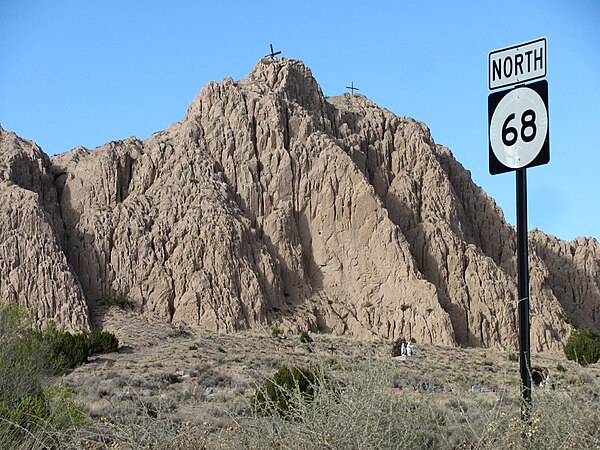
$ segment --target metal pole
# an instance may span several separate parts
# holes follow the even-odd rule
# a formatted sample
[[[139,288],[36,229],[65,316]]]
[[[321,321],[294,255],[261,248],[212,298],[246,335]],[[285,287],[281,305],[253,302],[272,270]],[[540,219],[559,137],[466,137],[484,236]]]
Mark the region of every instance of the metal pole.
[[[519,353],[520,371],[522,383],[522,395],[523,399],[522,418],[528,422],[531,404],[531,376],[530,371],[531,367],[530,352],[529,287],[528,252],[527,217],[527,201],[526,168],[516,170],[516,192],[517,214],[517,235],[518,287],[519,345]]]

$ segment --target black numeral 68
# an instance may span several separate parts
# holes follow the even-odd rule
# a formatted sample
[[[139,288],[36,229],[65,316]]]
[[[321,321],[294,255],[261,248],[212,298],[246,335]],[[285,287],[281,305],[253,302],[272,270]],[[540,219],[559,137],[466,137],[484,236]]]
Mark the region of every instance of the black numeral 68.
[[[521,128],[520,135],[522,140],[527,143],[533,141],[536,135],[537,129],[535,123],[536,115],[534,110],[528,108],[521,116]],[[506,119],[503,124],[502,131],[502,142],[507,146],[512,146],[518,141],[519,133],[515,127],[509,126],[510,122],[515,119],[515,114],[511,113]],[[528,128],[532,131],[527,132]]]

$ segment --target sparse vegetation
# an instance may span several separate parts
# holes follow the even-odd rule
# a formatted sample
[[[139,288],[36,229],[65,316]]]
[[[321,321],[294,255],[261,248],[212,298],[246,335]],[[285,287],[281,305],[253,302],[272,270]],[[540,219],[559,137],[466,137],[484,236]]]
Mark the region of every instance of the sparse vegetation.
[[[513,352],[510,352],[508,356],[508,360],[512,362],[518,362],[519,360],[519,355]]]
[[[279,337],[280,333],[281,333],[279,328],[275,325],[273,325],[271,329],[271,335],[274,339],[275,338]]]
[[[108,355],[97,364],[84,365],[58,378],[43,378],[39,397],[23,399],[12,412],[12,419],[44,415],[16,438],[8,427],[0,428],[0,448],[57,448],[184,449],[251,448],[356,449],[429,448],[455,449],[526,448],[600,448],[598,394],[600,390],[599,365],[581,366],[555,351],[531,356],[536,367],[565,367],[569,376],[558,375],[552,385],[534,386],[531,427],[524,426],[520,418],[520,383],[517,369],[505,353],[487,350],[419,344],[419,357],[400,362],[389,357],[390,343],[322,335],[309,346],[298,345],[298,335],[273,339],[263,332],[226,335],[207,332],[182,334],[168,324],[156,323],[149,327],[147,321],[126,310],[111,308],[106,319],[119,324],[118,334],[131,350]],[[72,407],[60,406],[62,395]],[[82,413],[72,399],[85,406]],[[190,354],[191,345],[202,351]]]
[[[600,358],[600,335],[592,330],[585,328],[581,328],[574,331],[565,345],[564,352],[568,360],[573,360],[584,366],[590,364],[597,362]]]
[[[579,326],[576,320],[573,315],[569,312],[567,311],[563,311],[560,316],[563,320],[566,323],[575,329],[579,329]]]
[[[301,343],[309,343],[313,342],[313,340],[308,331],[303,331],[302,333],[301,331],[299,338]]]
[[[133,302],[129,298],[128,291],[124,290],[118,290],[111,288],[107,290],[104,299],[108,306],[116,306],[122,309],[133,309]]]
[[[53,375],[78,358],[81,350],[79,338],[72,339],[52,325],[44,333],[36,324],[33,315],[25,309],[13,303],[0,303],[0,448],[16,448],[26,436],[36,435],[42,430],[62,430],[82,423],[83,416],[79,408],[70,398],[70,393],[63,389],[47,387]],[[73,345],[73,350],[66,348],[67,342]],[[38,441],[47,442],[40,437]]]
[[[329,389],[316,389],[310,397],[302,396],[297,386],[287,397],[288,414],[260,414],[242,419],[216,439],[225,447],[237,447],[236,443],[243,443],[242,448],[294,448],[315,449],[376,448],[380,449],[465,448],[473,449],[508,448],[544,449],[551,448],[594,448],[600,444],[600,431],[594,423],[600,418],[600,413],[589,397],[577,399],[550,391],[536,390],[530,426],[524,425],[520,417],[518,389],[484,393],[476,397],[455,392],[433,394],[415,389],[391,388],[390,375],[397,370],[396,366],[385,360],[368,360],[363,364],[346,366],[334,375],[344,380],[344,389],[341,394]]]

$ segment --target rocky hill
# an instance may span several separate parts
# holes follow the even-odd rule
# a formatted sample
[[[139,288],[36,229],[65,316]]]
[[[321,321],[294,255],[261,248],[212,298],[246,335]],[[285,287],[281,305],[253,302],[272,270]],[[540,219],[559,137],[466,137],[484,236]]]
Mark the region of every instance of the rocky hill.
[[[456,345],[513,348],[517,343],[515,230],[505,222],[502,212],[445,147],[435,144],[425,124],[395,115],[357,94],[326,98],[309,70],[300,61],[262,59],[245,79],[209,83],[192,102],[184,119],[142,142],[136,138],[111,142],[91,151],[81,147],[50,158],[36,145],[0,128],[0,298],[37,307],[40,317],[50,317],[74,329],[88,328],[96,304],[110,292],[128,296],[137,311],[174,323],[223,332],[276,325],[286,331],[311,330],[368,337],[413,337],[419,341]],[[600,246],[594,238],[565,242],[536,230],[530,234],[530,265],[532,346],[537,350],[561,347],[570,331],[565,312],[583,325],[600,330]]]

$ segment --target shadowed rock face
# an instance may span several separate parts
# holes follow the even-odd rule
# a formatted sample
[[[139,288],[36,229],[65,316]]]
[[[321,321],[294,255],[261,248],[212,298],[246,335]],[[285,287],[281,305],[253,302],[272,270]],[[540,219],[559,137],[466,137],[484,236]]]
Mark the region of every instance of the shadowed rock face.
[[[36,145],[0,129],[1,194],[0,294],[7,299],[40,306],[43,313],[75,328],[86,328],[90,309],[111,289],[127,293],[140,312],[170,321],[224,332],[275,325],[294,332],[309,329],[360,336],[413,337],[422,342],[513,348],[517,343],[515,230],[504,222],[502,211],[473,181],[447,148],[435,144],[426,126],[411,119],[400,118],[357,94],[325,99],[310,70],[299,61],[263,59],[244,80],[208,84],[192,102],[184,119],[143,142],[134,138],[109,143],[91,152],[80,147],[49,159]],[[569,244],[535,230],[530,236],[532,346],[537,350],[561,347],[570,331],[561,316],[565,309],[583,325],[600,329],[600,247],[595,239],[577,239]]]

